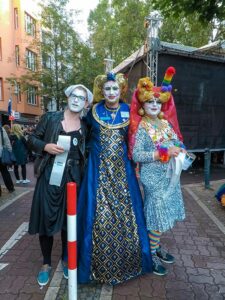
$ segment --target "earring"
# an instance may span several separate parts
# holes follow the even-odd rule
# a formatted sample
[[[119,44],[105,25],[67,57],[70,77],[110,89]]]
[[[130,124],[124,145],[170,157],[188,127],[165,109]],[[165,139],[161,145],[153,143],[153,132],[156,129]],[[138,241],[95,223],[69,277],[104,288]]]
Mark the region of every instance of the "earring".
[[[140,116],[144,116],[145,112],[143,108],[140,108],[138,111],[138,113]]]
[[[161,119],[165,118],[164,117],[164,113],[162,112],[161,112],[158,114],[158,118]]]

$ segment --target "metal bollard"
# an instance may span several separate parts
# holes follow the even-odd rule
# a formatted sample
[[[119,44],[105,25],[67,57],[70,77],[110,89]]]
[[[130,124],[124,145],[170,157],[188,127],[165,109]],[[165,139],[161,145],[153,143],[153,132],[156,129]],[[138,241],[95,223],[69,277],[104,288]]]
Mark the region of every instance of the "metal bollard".
[[[67,184],[67,229],[68,251],[68,299],[71,300],[77,300],[77,230],[76,225],[77,203],[77,192],[76,183],[72,182],[68,183]]]
[[[206,148],[204,154],[204,177],[205,187],[206,189],[210,189],[211,188],[210,185],[210,175],[211,159],[211,153],[210,149]]]

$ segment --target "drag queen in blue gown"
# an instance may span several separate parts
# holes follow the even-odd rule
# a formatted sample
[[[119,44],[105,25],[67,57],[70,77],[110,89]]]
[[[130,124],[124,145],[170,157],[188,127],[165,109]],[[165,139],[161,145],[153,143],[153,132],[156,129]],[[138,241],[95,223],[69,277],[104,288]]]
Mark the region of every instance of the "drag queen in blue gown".
[[[87,116],[87,122],[91,129],[90,148],[86,172],[80,191],[78,202],[78,282],[85,283],[95,280],[101,283],[117,284],[147,272],[151,272],[152,264],[149,243],[143,212],[143,207],[141,195],[132,163],[128,158],[127,147],[127,134],[129,122],[129,106],[121,101],[126,85],[126,81],[123,75],[110,73],[106,76],[102,74],[95,79],[94,92],[96,104],[92,107]],[[104,99],[99,102],[99,98]]]

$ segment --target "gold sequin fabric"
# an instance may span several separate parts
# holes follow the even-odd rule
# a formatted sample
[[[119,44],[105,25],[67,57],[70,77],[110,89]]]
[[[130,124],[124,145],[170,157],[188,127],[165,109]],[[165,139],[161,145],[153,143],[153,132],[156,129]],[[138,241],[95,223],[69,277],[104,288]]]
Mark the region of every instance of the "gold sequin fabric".
[[[122,282],[138,275],[142,273],[141,264],[141,251],[135,216],[132,207],[131,198],[126,176],[125,165],[123,158],[124,154],[123,146],[124,138],[118,129],[111,129],[101,126],[100,132],[101,146],[99,173],[99,185],[97,191],[97,199],[96,216],[93,228],[93,245],[92,268],[93,278],[102,283],[116,284]]]

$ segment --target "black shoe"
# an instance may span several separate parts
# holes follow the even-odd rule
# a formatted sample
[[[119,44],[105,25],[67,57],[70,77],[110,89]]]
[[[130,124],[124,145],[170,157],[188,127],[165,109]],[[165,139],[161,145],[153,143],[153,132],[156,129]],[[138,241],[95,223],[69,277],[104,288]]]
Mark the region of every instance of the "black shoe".
[[[162,276],[166,275],[168,272],[168,270],[163,266],[159,257],[155,254],[156,255],[152,255],[153,269],[153,273],[157,275]]]
[[[7,192],[12,193],[15,191],[14,187],[13,189],[11,189]]]
[[[156,250],[156,254],[161,260],[162,261],[166,263],[170,263],[168,264],[174,263],[175,259],[174,256],[173,256],[165,251],[165,250],[161,248],[161,246]]]

